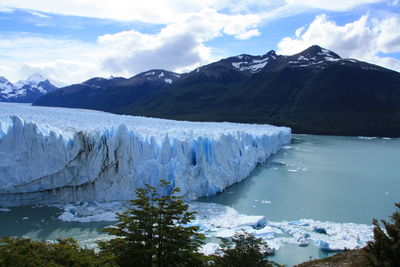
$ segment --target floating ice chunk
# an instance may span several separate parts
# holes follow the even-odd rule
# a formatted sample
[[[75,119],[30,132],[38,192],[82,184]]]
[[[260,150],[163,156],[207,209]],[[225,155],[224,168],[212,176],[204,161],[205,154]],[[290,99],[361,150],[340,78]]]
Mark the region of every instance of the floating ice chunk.
[[[266,225],[266,226],[260,229],[256,229],[256,230],[252,232],[255,236],[263,239],[267,239],[268,240],[273,239],[278,235],[284,234],[283,233],[279,228],[268,226],[270,225]]]
[[[275,251],[287,243],[292,243],[302,246],[306,246],[311,242],[313,242],[322,249],[332,251],[340,251],[346,248],[353,249],[364,247],[373,237],[373,227],[369,225],[349,223],[322,222],[309,219],[303,219],[295,221],[271,222],[266,220],[265,216],[250,216],[241,214],[232,208],[218,204],[213,203],[191,202],[189,204],[190,210],[197,212],[195,220],[191,221],[187,226],[198,226],[201,232],[207,236],[228,239],[232,238],[235,234],[245,231],[267,242],[270,247]],[[73,205],[71,204],[62,206],[64,212],[59,217],[60,220],[67,221],[88,222],[103,221],[115,221],[116,217],[115,212],[123,212],[127,207],[127,202],[97,203],[79,202]],[[217,245],[210,245],[204,249],[212,250],[211,248]]]
[[[28,220],[30,218],[28,217],[23,217],[22,220]]]
[[[325,228],[317,226],[314,226],[313,229],[313,231],[320,234],[324,234],[326,235],[327,233]]]
[[[272,204],[272,201],[268,200],[254,200],[257,202],[261,202],[263,204]]]
[[[360,247],[357,241],[353,240],[341,240],[330,243],[328,241],[322,240],[316,240],[315,243],[315,245],[320,247],[320,248],[324,250],[333,252],[342,251],[345,249],[355,249],[360,248]]]
[[[372,137],[362,136],[357,137],[360,139],[370,140],[377,139],[377,137]]]
[[[207,243],[200,248],[199,252],[203,253],[205,255],[214,255],[218,254],[218,251],[220,247],[220,245],[216,243]]]
[[[0,212],[6,212],[11,211],[11,209],[5,208],[0,208]]]
[[[216,237],[221,238],[228,239],[232,238],[235,234],[240,233],[252,233],[256,230],[252,227],[248,226],[244,226],[242,227],[231,228],[218,230],[214,233],[215,238]]]
[[[302,219],[302,220],[290,222],[269,222],[268,226],[279,228],[285,233],[291,236],[296,243],[301,246],[307,244],[311,240],[315,242],[315,244],[325,250],[337,251],[347,249],[355,249],[363,247],[367,244],[368,241],[372,240],[372,226],[360,224],[346,223],[321,222],[308,219]]]
[[[101,214],[89,216],[82,217],[78,217],[70,212],[65,212],[57,218],[65,222],[79,222],[83,223],[92,222],[111,221],[117,221],[117,217],[115,213],[113,212],[106,212]]]
[[[214,203],[191,202],[190,209],[194,211],[198,212],[197,217],[199,219],[208,222],[206,223],[215,228],[226,228],[231,229],[249,226],[254,228],[258,228],[262,227],[266,225],[267,221],[265,216],[251,216],[238,213],[236,210],[230,207]]]
[[[116,212],[120,212],[125,211],[128,203],[122,202],[99,203],[97,202],[90,203],[86,202],[82,203],[82,204],[78,202],[74,205],[70,204],[71,205],[59,206],[65,211],[57,219],[67,222],[79,222],[84,223],[89,222],[112,221],[117,221],[117,217]]]

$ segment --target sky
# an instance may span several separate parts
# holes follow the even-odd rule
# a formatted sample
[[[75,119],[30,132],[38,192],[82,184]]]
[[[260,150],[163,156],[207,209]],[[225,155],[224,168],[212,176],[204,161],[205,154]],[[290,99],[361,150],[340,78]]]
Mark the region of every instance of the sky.
[[[197,67],[224,58],[241,54],[262,55],[273,49],[279,54],[288,55],[300,52],[310,46],[316,44],[333,51],[345,58],[353,58],[400,71],[400,0],[230,0],[85,0],[0,0],[0,75],[13,82],[23,79],[34,73],[39,73],[49,78],[59,86],[82,82],[93,77],[103,77],[118,76],[129,77],[151,69],[164,69],[181,73],[191,71]]]

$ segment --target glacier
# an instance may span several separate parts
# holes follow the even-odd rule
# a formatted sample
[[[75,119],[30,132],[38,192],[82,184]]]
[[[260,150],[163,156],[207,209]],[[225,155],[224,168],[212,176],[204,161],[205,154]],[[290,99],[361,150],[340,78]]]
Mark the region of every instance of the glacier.
[[[254,168],[291,141],[291,129],[286,127],[277,127],[269,125],[257,125],[230,123],[196,122],[177,121],[111,114],[99,111],[29,106],[21,104],[0,103],[0,207],[73,203],[79,201],[113,202],[132,198],[134,190],[147,184],[157,186],[161,179],[169,180],[173,186],[181,188],[181,194],[188,200],[215,194],[227,187],[246,178]]]

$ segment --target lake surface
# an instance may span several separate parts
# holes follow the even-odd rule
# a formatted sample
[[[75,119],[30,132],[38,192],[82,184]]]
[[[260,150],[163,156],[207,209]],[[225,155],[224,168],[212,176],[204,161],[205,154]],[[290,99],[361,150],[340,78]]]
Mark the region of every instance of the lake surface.
[[[228,188],[223,193],[200,200],[206,202],[214,202],[232,207],[241,213],[249,215],[264,215],[271,221],[297,220],[303,218],[325,221],[371,224],[372,218],[385,219],[395,210],[394,203],[400,201],[400,139],[395,139],[323,136],[307,135],[294,135],[292,144],[287,146],[259,167],[245,180]],[[293,244],[288,244],[277,252],[271,259],[289,266],[314,258],[321,258],[331,255],[314,246],[300,247]]]
[[[245,180],[228,188],[220,194],[199,200],[205,202],[214,202],[232,207],[241,213],[249,215],[265,215],[269,221],[297,220],[303,218],[325,221],[371,224],[372,218],[386,219],[394,210],[394,203],[400,201],[400,139],[367,138],[302,135],[293,135],[293,142],[260,166]],[[56,218],[61,212],[55,208],[20,207],[7,212],[0,212],[0,236],[27,236],[39,239],[54,239],[64,237],[74,237],[90,247],[96,239],[104,237],[98,230],[110,223],[63,223]],[[311,257],[316,258],[329,256],[313,245],[303,248],[289,243],[275,254],[272,259],[289,266],[307,260]]]
[[[259,167],[245,180],[228,188],[223,193],[201,200],[208,202],[214,202],[230,206],[242,213],[250,215],[265,215],[270,221],[295,220],[302,218],[310,218],[317,220],[339,222],[349,222],[370,224],[373,217],[386,219],[394,210],[394,202],[400,201],[400,139],[366,139],[355,137],[344,137],[301,135],[294,135],[292,144],[286,147]]]

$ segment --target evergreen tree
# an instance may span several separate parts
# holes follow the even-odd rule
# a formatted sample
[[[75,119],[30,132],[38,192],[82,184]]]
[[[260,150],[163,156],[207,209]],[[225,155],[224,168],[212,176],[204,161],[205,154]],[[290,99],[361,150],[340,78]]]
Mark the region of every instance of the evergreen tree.
[[[71,238],[57,240],[57,242],[51,243],[40,241],[36,241],[26,238],[4,238],[0,240],[0,266],[3,267],[13,266],[36,267],[46,267],[50,266],[54,267],[63,266],[76,267],[80,266],[84,267],[97,266],[112,266],[110,259],[97,255],[93,250],[82,248],[77,244],[77,241]]]
[[[383,219],[382,221],[385,231],[380,227],[378,222],[375,218],[373,221],[374,229],[373,228],[374,236],[374,241],[369,242],[365,250],[369,262],[371,266],[382,267],[400,267],[400,212],[398,211],[390,215],[392,223],[387,222]],[[400,210],[400,203],[395,203],[396,207]]]
[[[216,263],[218,266],[235,267],[248,267],[263,266],[267,267],[274,266],[267,258],[269,249],[267,243],[256,237],[252,234],[244,233],[237,233],[233,236],[231,241],[223,240],[223,243],[221,245],[220,251],[222,255],[216,258]]]
[[[204,236],[198,233],[198,226],[187,226],[190,221],[194,219],[194,212],[188,211],[188,205],[184,203],[182,197],[177,195],[180,189],[176,188],[172,189],[169,182],[162,180],[158,189],[150,185],[136,190],[136,199],[131,200],[131,206],[127,211],[117,214],[119,222],[113,226],[105,228],[104,231],[117,237],[108,241],[98,242],[103,253],[114,256],[117,264],[121,266],[186,266],[191,265],[195,266],[202,265],[202,255],[196,251],[203,243]]]

